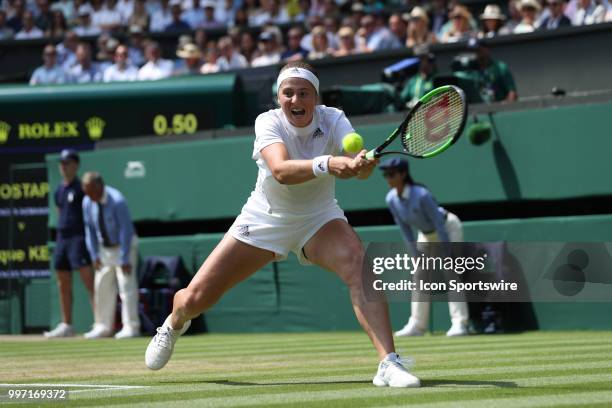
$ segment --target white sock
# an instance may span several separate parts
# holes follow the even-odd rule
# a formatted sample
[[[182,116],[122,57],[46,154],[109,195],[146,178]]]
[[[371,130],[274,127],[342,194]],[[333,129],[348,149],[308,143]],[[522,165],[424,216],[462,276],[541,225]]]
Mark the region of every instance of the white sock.
[[[392,361],[396,362],[400,360],[399,356],[397,353],[393,352],[388,354],[387,354],[383,360],[384,361]]]

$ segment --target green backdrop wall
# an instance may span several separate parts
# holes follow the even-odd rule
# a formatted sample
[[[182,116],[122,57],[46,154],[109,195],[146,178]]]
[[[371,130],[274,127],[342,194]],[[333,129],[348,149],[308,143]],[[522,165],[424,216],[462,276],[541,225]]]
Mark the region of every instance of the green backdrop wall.
[[[567,198],[612,194],[612,184],[605,175],[612,170],[609,152],[612,148],[612,138],[607,137],[612,102],[523,111],[495,113],[492,117],[480,117],[481,122],[492,120],[497,131],[495,139],[481,146],[473,146],[465,136],[449,151],[431,160],[412,160],[414,178],[425,182],[436,194],[437,199],[444,204],[474,203]],[[196,219],[200,220],[235,217],[254,186],[257,170],[255,162],[251,158],[254,139],[251,135],[227,139],[159,144],[128,148],[99,150],[82,154],[82,170],[99,170],[109,185],[116,187],[126,195],[135,221],[150,220],[170,221]],[[337,194],[340,204],[344,210],[383,208],[387,186],[376,174],[366,181],[337,181]],[[358,126],[369,147],[373,147],[394,129],[397,122]],[[47,156],[50,186],[55,186],[59,181],[56,156]],[[51,211],[50,225],[55,226],[55,213]]]
[[[263,269],[233,289],[212,309],[205,314],[209,330],[215,332],[241,332],[351,330],[358,329],[345,286],[335,275],[315,267],[300,266],[292,254],[287,261],[273,264]],[[465,222],[465,237],[467,241],[492,241],[497,240],[520,241],[612,241],[612,215],[596,216],[562,217]],[[612,303],[554,303],[542,302],[533,304],[540,329],[612,329]],[[222,233],[201,235],[141,239],[140,253],[141,257],[153,255],[180,255],[193,273],[222,237]],[[26,306],[28,316],[47,313],[49,324],[54,326],[59,320],[57,290],[52,279],[48,284],[48,297],[30,298]],[[88,329],[92,319],[85,291],[79,280],[75,275],[75,322],[77,330],[82,332]],[[394,226],[356,228],[361,238],[364,242],[394,242],[401,239],[399,230]],[[445,330],[449,324],[448,309],[445,303],[433,303],[431,327],[436,331]],[[409,305],[400,303],[391,303],[393,327],[400,328],[409,316]],[[274,280],[275,268],[279,281]]]

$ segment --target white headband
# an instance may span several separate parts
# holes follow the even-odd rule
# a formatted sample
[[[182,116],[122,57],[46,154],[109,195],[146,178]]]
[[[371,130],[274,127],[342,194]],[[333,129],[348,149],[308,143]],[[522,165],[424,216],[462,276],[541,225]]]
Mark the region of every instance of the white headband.
[[[280,89],[281,84],[285,79],[292,78],[301,78],[306,80],[312,84],[316,91],[318,96],[319,92],[319,81],[315,75],[310,71],[306,69],[302,68],[295,67],[284,70],[280,73],[277,79],[277,89]]]

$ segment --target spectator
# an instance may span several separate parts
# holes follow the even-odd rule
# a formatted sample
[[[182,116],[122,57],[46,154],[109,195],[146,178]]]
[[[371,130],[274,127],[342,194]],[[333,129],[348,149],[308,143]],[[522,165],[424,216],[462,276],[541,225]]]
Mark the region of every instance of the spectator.
[[[57,63],[66,71],[68,70],[77,63],[76,54],[76,49],[79,42],[78,35],[73,31],[68,31],[64,36],[63,41],[56,46],[57,56]]]
[[[191,29],[196,29],[202,26],[204,19],[204,10],[200,6],[200,0],[193,0],[192,7],[189,9],[183,12],[182,19],[189,25]]]
[[[215,21],[226,22],[226,26],[235,26],[234,22],[236,13],[235,5],[233,0],[226,0],[222,1],[219,1],[215,10]],[[246,16],[246,12],[244,15]]]
[[[30,80],[29,84],[32,85],[55,84],[60,84],[65,83],[66,80],[64,71],[57,63],[57,56],[56,47],[51,44],[44,47],[42,56],[43,58],[43,65],[35,70]]]
[[[87,248],[95,267],[95,323],[93,329],[84,336],[89,339],[95,339],[112,335],[116,310],[117,290],[121,300],[121,315],[123,327],[114,337],[120,339],[139,336],[140,324],[138,312],[137,253],[137,238],[125,198],[119,191],[105,184],[100,174],[93,172],[88,172],[83,175],[82,186],[86,196],[83,200],[83,217],[85,225]]]
[[[98,65],[93,63],[91,57],[91,48],[89,44],[82,42],[78,44],[76,51],[76,57],[77,63],[69,69],[67,76],[67,82],[76,83],[82,83],[99,82],[102,78],[102,74],[98,67]]]
[[[42,30],[41,31],[45,32],[51,29],[51,26],[54,19],[53,13],[50,9],[49,0],[38,0],[36,1],[38,12],[35,18],[35,25]]]
[[[427,46],[420,45],[416,47],[414,52],[415,56],[419,58],[419,66],[417,74],[416,74],[410,78],[400,93],[400,100],[402,107],[412,108],[418,101],[423,96],[434,88],[434,77],[436,73],[435,57],[434,54],[430,53]]]
[[[183,32],[190,31],[191,28],[188,23],[181,19],[182,13],[182,8],[180,0],[172,0],[170,4],[171,6],[171,13],[172,19],[171,23],[167,25],[164,31],[170,33]]]
[[[293,22],[305,23],[310,15],[311,1],[309,0],[298,0],[298,7],[299,11],[297,13],[293,18]]]
[[[306,25],[309,32],[303,36],[301,43],[301,47],[308,51],[308,52],[312,51],[312,32],[316,26],[324,26],[323,20],[319,15],[314,15],[309,17]],[[334,41],[333,36],[328,33],[328,41],[330,44]]]
[[[13,0],[13,12],[11,16],[10,10],[8,14],[8,19],[6,25],[12,29],[15,34],[21,31],[23,27],[23,21],[25,10],[25,0]]]
[[[138,68],[132,64],[128,58],[129,54],[128,48],[124,45],[119,45],[116,49],[114,55],[114,64],[110,66],[104,71],[103,78],[103,82],[128,81],[136,81],[138,74]]]
[[[238,28],[242,30],[244,30],[248,29],[249,25],[248,15],[247,10],[245,7],[240,7],[236,12],[232,21],[228,23],[230,26]]]
[[[98,61],[98,68],[103,75],[106,69],[113,65],[115,52],[119,45],[119,41],[114,38],[102,35],[98,38],[100,42],[98,50],[100,50],[96,56]]]
[[[506,17],[501,11],[500,7],[494,4],[490,4],[485,7],[484,12],[480,15],[480,19],[482,23],[482,30],[479,34],[479,38],[492,38],[500,34],[499,32],[503,25]]]
[[[339,46],[339,39],[337,33],[339,28],[337,19],[334,17],[325,17],[323,20],[323,25],[327,33],[327,37],[330,49],[336,50]]]
[[[244,2],[243,7],[246,9],[249,23],[250,26],[254,25],[253,22],[254,21],[259,18],[258,16],[263,13],[263,11],[260,7],[260,5],[259,0],[244,0]]]
[[[515,28],[520,24],[522,20],[522,16],[520,10],[520,0],[510,0],[508,4],[508,9],[510,14],[510,18],[508,22],[500,29],[500,35],[505,35],[512,34]]]
[[[340,16],[338,6],[335,0],[323,0],[322,5],[322,11],[321,16],[323,16],[326,18],[331,18],[335,20],[339,18]]]
[[[248,63],[245,57],[238,52],[234,50],[234,45],[232,39],[227,36],[219,39],[218,43],[218,47],[220,52],[220,56],[217,61],[218,66],[220,71],[224,71],[231,70],[247,68],[248,67]]]
[[[345,26],[340,29],[338,33],[340,45],[339,44],[339,49],[334,52],[332,56],[339,57],[355,54],[359,52],[356,47],[355,40],[355,33],[351,27]]]
[[[276,25],[289,23],[290,21],[289,15],[285,9],[281,7],[279,0],[261,0],[261,4],[263,12],[259,14],[249,21],[251,25],[256,26],[261,26],[265,24],[270,23]]]
[[[250,32],[243,32],[241,35],[240,47],[240,51],[242,55],[244,55],[248,62],[252,64],[253,60],[259,56],[260,54],[253,36]]]
[[[44,37],[44,33],[37,27],[35,26],[34,21],[33,13],[30,11],[25,11],[23,15],[22,28],[15,36],[15,39],[19,40],[28,39],[33,39],[40,38]]]
[[[288,32],[287,37],[287,48],[281,55],[281,59],[285,62],[289,62],[294,61],[301,60],[305,59],[308,55],[308,51],[301,47],[301,43],[303,36],[303,31],[301,27],[297,26],[291,28]]]
[[[310,59],[320,59],[331,55],[334,51],[329,46],[325,28],[321,26],[318,26],[313,29],[312,34],[312,50],[307,57]]]
[[[536,27],[537,18],[541,8],[540,3],[536,0],[521,0],[520,5],[520,11],[522,18],[521,22],[515,27],[513,33],[516,34],[527,33],[535,31]]]
[[[612,22],[612,4],[609,3],[607,12],[606,13],[604,20],[606,22]],[[0,26],[1,28],[1,24]]]
[[[442,37],[442,42],[447,43],[452,43],[467,40],[475,34],[472,30],[471,25],[472,15],[466,7],[461,5],[456,5],[451,12],[449,16],[452,21],[451,28]]]
[[[134,0],[119,0],[116,7],[120,14],[121,18],[122,25],[130,25],[129,21],[130,17],[134,14],[135,2]],[[144,8],[144,0],[141,0],[143,4]]]
[[[51,11],[61,11],[66,21],[72,22],[76,17],[77,10],[72,0],[61,0],[54,2],[51,6]]]
[[[201,29],[197,29],[194,33],[194,38],[193,43],[202,51],[206,50],[206,48],[208,40],[206,32],[204,29],[200,28]]]
[[[5,10],[0,9],[0,40],[10,39],[13,37],[14,33],[13,29],[7,25],[6,14]]]
[[[513,76],[508,66],[504,62],[491,58],[489,49],[484,41],[473,38],[468,41],[468,48],[476,51],[479,67],[479,76],[482,99],[486,102],[500,101],[513,102],[517,100],[518,96]]]
[[[177,51],[177,56],[183,60],[180,68],[176,70],[173,75],[178,76],[195,75],[199,75],[202,64],[201,58],[202,54],[196,45],[191,43],[185,45]]]
[[[394,37],[390,30],[385,27],[383,21],[380,16],[375,17],[371,15],[365,15],[361,20],[361,27],[358,33],[360,44],[358,48],[365,52],[371,52],[380,50],[400,48],[401,46],[398,39]]]
[[[87,5],[82,5],[78,10],[79,21],[78,25],[74,27],[74,31],[77,35],[81,37],[92,36],[98,36],[101,32],[100,28],[92,24],[91,14],[92,14],[91,8]]]
[[[410,14],[410,18],[407,30],[407,39],[405,44],[409,49],[420,45],[428,45],[436,42],[436,37],[434,33],[429,31],[429,19],[424,9],[418,6],[413,8]]]
[[[538,28],[541,30],[549,30],[556,29],[560,27],[564,27],[571,26],[571,21],[568,17],[564,15],[565,1],[563,0],[547,0],[548,12],[548,16],[543,19],[540,24]]]
[[[117,8],[117,0],[106,0],[106,5],[95,11],[92,16],[92,24],[97,27],[103,32],[113,33],[119,30],[122,24],[122,17],[120,12]],[[100,1],[98,0],[92,0],[92,5]]]
[[[398,40],[401,44],[407,44],[407,26],[406,22],[399,13],[395,13],[390,16],[389,21],[389,28],[392,33]]]
[[[437,38],[441,38],[443,34],[443,29],[448,22],[449,18],[447,10],[447,0],[432,0],[431,7],[428,13],[429,18],[427,19],[432,23],[429,27],[431,31]]]
[[[145,55],[146,53],[147,63],[138,71],[138,80],[157,80],[169,77],[172,75],[173,67],[172,61],[161,58],[161,50],[158,43],[154,42],[149,42],[146,47]]]
[[[150,25],[150,31],[155,32],[161,32],[165,30],[168,25],[172,23],[172,16],[169,5],[169,0],[161,0],[160,8],[154,12],[152,14]]]
[[[46,32],[44,36],[54,38],[64,37],[67,27],[66,21],[63,14],[60,10],[54,10],[53,13],[53,18],[50,26]]]
[[[598,4],[593,0],[578,0],[578,7],[573,18],[572,23],[575,26],[588,25],[600,23],[604,22],[604,18],[606,14],[606,7],[602,4]]]
[[[78,153],[71,149],[66,149],[61,152],[59,169],[62,177],[62,182],[54,191],[54,202],[57,207],[58,216],[56,246],[54,251],[53,260],[58,285],[62,320],[55,329],[43,334],[48,338],[73,336],[74,332],[72,328],[72,270],[78,269],[82,280],[89,296],[90,304],[94,307],[94,276],[91,266],[91,260],[86,247],[84,222],[82,208],[84,195],[78,175],[80,159]],[[48,45],[46,49],[52,50]]]
[[[276,36],[270,32],[265,31],[260,34],[259,41],[260,39],[260,44],[259,48],[261,53],[258,57],[254,58],[251,64],[253,67],[257,67],[278,64],[280,61],[280,53],[279,48],[277,44]]]
[[[207,74],[219,72],[219,67],[217,61],[219,56],[219,52],[214,42],[215,41],[211,41],[206,49],[205,57],[206,61],[202,66],[200,72],[203,74]]]
[[[138,67],[142,66],[145,62],[144,50],[145,46],[145,41],[142,28],[138,25],[130,26],[129,32],[130,32],[128,47],[128,58],[130,62]],[[135,8],[139,7],[136,4]]]
[[[224,23],[220,22],[215,19],[215,11],[216,5],[213,0],[203,0],[204,15],[204,19],[201,25],[202,28],[209,29],[216,29],[225,27]]]
[[[140,32],[147,31],[150,23],[150,17],[148,12],[146,8],[146,0],[135,0],[133,7],[133,12],[127,17],[126,21],[131,30],[132,27],[138,27],[142,30]]]

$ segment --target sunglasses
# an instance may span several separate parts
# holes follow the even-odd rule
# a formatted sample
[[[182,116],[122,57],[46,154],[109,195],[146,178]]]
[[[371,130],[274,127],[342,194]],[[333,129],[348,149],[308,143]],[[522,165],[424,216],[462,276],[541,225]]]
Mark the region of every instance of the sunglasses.
[[[395,171],[387,171],[383,172],[383,177],[385,178],[389,178],[393,177],[398,173]]]

